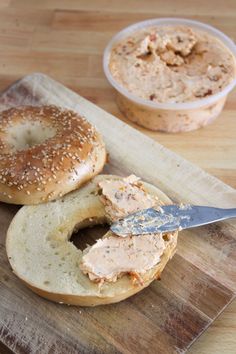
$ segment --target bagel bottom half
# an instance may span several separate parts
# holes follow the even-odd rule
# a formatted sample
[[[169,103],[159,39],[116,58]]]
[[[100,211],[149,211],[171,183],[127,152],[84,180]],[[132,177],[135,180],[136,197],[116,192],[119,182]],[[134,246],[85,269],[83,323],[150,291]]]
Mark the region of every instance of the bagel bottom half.
[[[109,175],[99,175],[81,188],[55,201],[33,206],[25,206],[20,209],[12,221],[7,232],[6,247],[8,258],[14,273],[29,287],[36,293],[41,296],[56,302],[84,306],[93,306],[118,302],[138,292],[149,285],[153,280],[159,277],[166,264],[175,252],[178,232],[170,233],[164,236],[166,247],[161,257],[161,261],[153,268],[142,274],[143,284],[135,283],[128,274],[121,277],[115,282],[105,282],[102,286],[91,281],[87,275],[83,274],[79,267],[83,253],[70,241],[70,237],[74,231],[89,226],[110,222],[106,216],[104,207],[98,194],[98,183],[105,179],[117,179],[121,177]],[[154,186],[143,182],[145,190],[150,194],[158,197],[161,205],[172,203],[167,196]]]

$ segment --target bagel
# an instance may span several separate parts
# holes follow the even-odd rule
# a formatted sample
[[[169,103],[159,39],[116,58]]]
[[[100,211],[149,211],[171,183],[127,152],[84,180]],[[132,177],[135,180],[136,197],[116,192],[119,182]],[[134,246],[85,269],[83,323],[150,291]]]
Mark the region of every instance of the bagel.
[[[104,144],[100,135],[90,123],[83,117],[72,111],[53,106],[23,106],[16,108],[12,108],[0,113],[0,201],[15,204],[36,204],[55,199],[77,188],[83,183],[90,179],[101,171],[106,159],[106,154]]]
[[[102,181],[108,180],[113,181],[121,180],[121,177],[108,175],[99,175],[78,190],[74,191],[55,201],[33,206],[25,206],[20,209],[13,219],[7,232],[6,245],[7,256],[14,272],[26,285],[39,295],[56,302],[84,306],[93,306],[118,302],[138,292],[149,285],[153,280],[159,277],[166,264],[175,252],[178,232],[158,236],[163,238],[165,246],[159,262],[150,269],[142,274],[142,281],[135,282],[133,277],[128,274],[124,274],[113,282],[107,282],[100,283],[92,281],[83,271],[82,260],[92,246],[82,252],[69,240],[74,230],[97,224],[110,223],[111,219],[106,212],[104,204],[99,194],[100,190],[98,184]],[[159,205],[172,203],[168,197],[157,188],[142,181],[144,191],[159,200]],[[100,241],[111,236],[111,231],[107,232]],[[37,223],[37,232],[34,231]],[[121,238],[113,234],[113,237]]]

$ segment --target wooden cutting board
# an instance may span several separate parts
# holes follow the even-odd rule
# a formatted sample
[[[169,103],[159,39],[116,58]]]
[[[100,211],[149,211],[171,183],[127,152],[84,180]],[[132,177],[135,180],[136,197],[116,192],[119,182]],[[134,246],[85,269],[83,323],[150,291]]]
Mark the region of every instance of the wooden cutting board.
[[[194,341],[214,320],[235,297],[236,287],[236,221],[229,221],[181,232],[179,236],[178,251],[164,270],[161,281],[155,281],[146,289],[129,299],[117,304],[90,308],[71,307],[50,302],[35,295],[19,281],[12,272],[8,263],[5,251],[5,237],[8,226],[18,207],[0,203],[0,340],[15,353],[123,353],[184,353]],[[157,186],[176,202],[180,202],[215,206],[228,208],[236,206],[236,191],[157,143],[43,74],[34,74],[21,79],[0,96],[0,109],[23,104],[57,104],[77,111],[87,117],[103,135],[110,157],[104,172],[124,175],[134,173]]]

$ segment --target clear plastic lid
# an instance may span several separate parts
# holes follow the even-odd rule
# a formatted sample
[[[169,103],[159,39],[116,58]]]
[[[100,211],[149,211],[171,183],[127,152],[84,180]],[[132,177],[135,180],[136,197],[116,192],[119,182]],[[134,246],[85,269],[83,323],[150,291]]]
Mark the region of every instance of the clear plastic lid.
[[[152,19],[136,23],[124,29],[116,34],[110,41],[105,49],[103,59],[103,66],[106,77],[112,86],[120,93],[138,104],[144,105],[154,109],[180,110],[187,109],[196,109],[213,103],[219,100],[228,94],[233,89],[236,84],[236,77],[221,91],[208,97],[189,102],[177,103],[159,103],[150,101],[135,95],[119,84],[113,77],[109,69],[110,56],[112,48],[115,44],[138,30],[154,26],[171,25],[185,25],[208,33],[219,39],[230,51],[236,60],[236,45],[229,37],[217,29],[209,25],[196,21],[178,18],[161,18],[159,19]]]

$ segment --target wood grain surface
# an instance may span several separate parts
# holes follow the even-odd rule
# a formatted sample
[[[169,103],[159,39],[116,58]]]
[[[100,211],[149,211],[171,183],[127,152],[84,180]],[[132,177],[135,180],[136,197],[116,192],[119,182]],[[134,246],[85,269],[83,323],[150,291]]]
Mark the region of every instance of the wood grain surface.
[[[166,267],[160,282],[155,281],[147,289],[125,301],[117,304],[92,308],[78,308],[55,304],[40,298],[25,287],[12,273],[7,260],[4,243],[7,228],[18,207],[0,204],[1,231],[0,236],[0,272],[1,276],[0,307],[0,338],[5,345],[16,353],[76,353],[80,352],[93,353],[184,353],[195,340],[214,320],[235,297],[236,291],[236,221],[229,221],[181,232],[179,236],[177,253]],[[226,207],[233,207],[236,203],[236,191],[146,136],[44,75],[40,74],[33,74],[22,79],[0,96],[0,109],[25,104],[55,104],[75,110],[89,119],[103,135],[109,155],[109,162],[105,168],[105,172],[122,175],[134,173],[163,190],[172,200],[178,202]]]
[[[187,0],[148,0],[144,2],[137,0],[125,0],[116,1],[98,0],[94,1],[76,0],[43,0],[39,1],[23,0],[0,0],[0,46],[1,50],[0,63],[0,90],[4,89],[14,81],[31,72],[40,71],[48,74],[118,117],[126,121],[117,108],[114,99],[114,92],[107,82],[102,71],[102,52],[107,42],[115,32],[132,23],[140,20],[157,17],[169,16],[186,17],[203,21],[214,25],[235,40],[236,18],[236,0],[219,1]],[[236,103],[236,92],[234,91],[229,97],[223,113],[213,124],[203,129],[190,133],[177,135],[158,133],[153,133],[135,126],[139,130],[208,171],[233,187],[236,187],[236,161],[235,157],[236,149],[236,123],[235,119]],[[236,302],[233,302],[198,341],[192,346],[191,353],[236,353]]]

